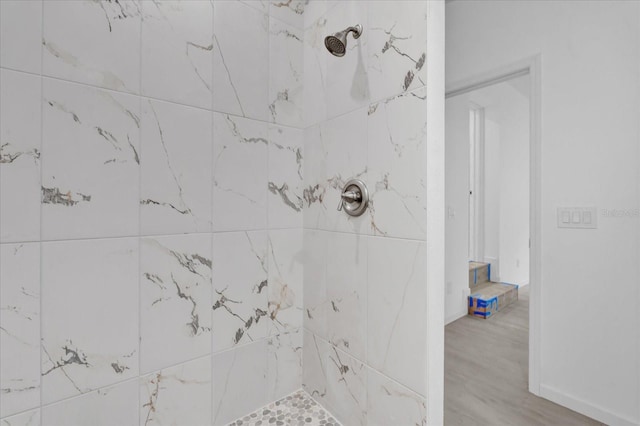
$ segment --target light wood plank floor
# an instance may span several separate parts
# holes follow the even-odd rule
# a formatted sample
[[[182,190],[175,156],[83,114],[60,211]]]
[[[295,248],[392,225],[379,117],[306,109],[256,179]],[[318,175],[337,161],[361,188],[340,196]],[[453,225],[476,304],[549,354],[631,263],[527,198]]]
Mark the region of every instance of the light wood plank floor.
[[[445,327],[445,425],[520,426],[538,425],[555,426],[601,425],[602,424],[528,392],[528,343],[529,287],[520,288],[519,301],[487,320],[464,317]]]

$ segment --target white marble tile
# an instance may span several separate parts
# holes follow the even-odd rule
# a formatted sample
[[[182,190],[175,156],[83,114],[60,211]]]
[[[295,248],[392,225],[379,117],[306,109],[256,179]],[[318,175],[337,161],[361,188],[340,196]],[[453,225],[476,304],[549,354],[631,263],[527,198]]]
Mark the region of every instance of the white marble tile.
[[[151,97],[209,109],[212,107],[213,27],[213,0],[205,1],[186,0],[188,1],[142,1],[142,53],[141,68],[142,94]]]
[[[302,346],[302,327],[296,330],[279,334],[270,338],[267,342],[267,374],[268,396],[269,401],[274,401],[294,392],[302,387],[302,363],[303,359]]]
[[[315,23],[316,20],[325,15],[328,9],[328,2],[325,0],[305,0],[303,17],[304,25],[305,30]]]
[[[240,2],[245,4],[263,13],[268,13],[269,9],[269,1],[271,0],[239,0]],[[213,0],[216,1],[216,2],[221,0]],[[235,1],[237,0],[229,0],[231,1]]]
[[[426,82],[427,10],[428,5],[426,1],[409,1],[405,0],[397,1],[383,0],[370,2],[368,7],[369,17],[368,45],[369,77],[372,100],[378,100],[397,95],[403,92],[424,86]]]
[[[17,70],[39,74],[41,70],[42,20],[42,2],[38,1],[10,0],[2,0],[0,4],[0,66]]]
[[[337,420],[346,425],[366,425],[367,383],[367,368],[363,363],[331,345],[327,354],[328,358],[325,362],[327,390],[327,407],[330,413],[335,416]]]
[[[426,300],[427,296],[426,279],[426,244],[422,242],[375,237],[369,237],[368,258],[368,302],[367,363],[373,368],[385,374],[421,395],[426,395],[426,325]]]
[[[309,211],[305,213],[305,226],[326,230],[356,233],[370,233],[370,216],[366,213],[359,217],[348,216],[345,212],[337,210],[343,188],[346,182],[354,177],[367,181],[367,110],[362,108],[323,123],[314,131],[306,132],[305,149],[308,160],[305,166],[306,173],[304,198],[306,207]]]
[[[40,243],[27,243],[25,244],[4,244],[0,246],[0,351],[1,357],[0,368],[0,417],[5,417],[39,406],[40,401]]]
[[[213,238],[213,258],[214,262],[213,277],[214,298],[213,303],[213,351],[216,352],[231,348],[237,345],[256,341],[266,337],[269,322],[267,302],[268,286],[268,262],[267,253],[268,243],[266,230],[254,232],[242,232],[214,233]]]
[[[140,2],[136,0],[122,1],[58,0],[60,1],[44,1],[43,40],[43,74],[45,75],[130,93],[139,93],[140,75]]]
[[[372,426],[405,425],[426,426],[426,402],[425,398],[406,388],[396,382],[391,380],[372,369],[368,368],[367,383],[367,425]]]
[[[344,2],[346,0],[324,0],[326,4],[326,9],[327,13],[329,11],[336,6]],[[352,1],[364,3],[371,1],[372,0],[350,0]]]
[[[328,365],[330,345],[325,341],[307,330],[304,330],[303,337],[303,389],[318,402],[326,407],[328,399],[327,390],[327,378],[326,373],[328,369]]]
[[[212,411],[211,357],[207,356],[196,360],[165,369],[140,378],[140,416],[139,425],[143,426],[160,425],[211,425]]]
[[[304,179],[303,202],[303,223],[305,228],[310,229],[318,229],[323,228],[326,216],[325,196],[327,190],[326,177],[327,173],[326,156],[325,126],[315,125],[305,129],[304,134],[304,154],[306,159],[303,170]],[[336,200],[336,207],[339,201]]]
[[[141,368],[142,372],[149,372],[208,354],[211,350],[212,257],[211,238],[209,234],[183,235],[140,239],[140,334]]]
[[[270,0],[270,5],[269,12],[270,16],[296,28],[300,29],[304,29],[304,20],[305,8],[309,1],[310,0]]]
[[[290,394],[299,389],[302,385],[303,349],[303,333],[301,328],[296,330],[279,334],[268,339],[267,377],[268,389],[268,400],[273,401]]]
[[[304,124],[307,126],[315,124],[325,120],[327,116],[327,66],[329,53],[324,46],[324,38],[329,34],[326,26],[327,20],[325,16],[320,16],[307,27],[304,32],[303,63],[303,75],[304,105],[303,110]],[[324,4],[324,2],[316,1],[312,3],[319,3]]]
[[[268,208],[268,223],[270,229],[279,228],[301,228],[303,224],[303,185],[304,181],[303,168],[303,154],[304,134],[303,130],[287,127],[270,125],[269,134]]]
[[[270,117],[269,104],[269,74],[269,22],[268,15],[244,3],[236,1],[215,1],[214,6],[214,79],[213,88],[214,98],[213,102],[214,110],[264,121],[268,121]]]
[[[140,123],[139,100],[132,96],[45,78],[43,89],[42,196],[42,236],[44,240],[53,239],[128,236],[138,234],[139,152],[139,131]]]
[[[212,142],[211,113],[205,110],[164,102],[148,100],[142,103],[141,182],[140,196],[141,232],[146,235],[153,234],[199,232],[207,232],[211,230],[212,215],[211,210]]]
[[[276,19],[270,19],[269,44],[269,109],[272,122],[299,128],[303,127],[303,112],[304,105],[303,74],[304,69],[303,54],[303,31],[280,21]]]
[[[138,342],[138,243],[137,238],[42,243],[42,400],[46,404],[86,392],[137,376],[139,352]]]
[[[330,343],[358,359],[364,360],[366,351],[367,317],[367,244],[366,237],[354,234],[330,232],[327,236],[326,276],[327,300],[326,311],[327,325],[327,337]]]
[[[323,231],[304,229],[304,255],[303,259],[304,269],[303,301],[304,305],[303,318],[303,322],[305,329],[325,339],[327,338],[327,310],[330,305],[327,299],[327,247],[328,233]]]
[[[39,409],[36,410],[28,411],[14,416],[5,418],[0,421],[0,426],[40,426],[41,414]]]
[[[0,242],[25,241],[40,240],[40,206],[41,96],[40,77],[3,69],[0,72],[0,236]]]
[[[289,229],[287,230],[275,230],[269,231],[269,263],[268,308],[271,321],[270,336],[302,327],[303,295],[303,238],[302,229]]]
[[[426,87],[372,105],[369,109],[368,124],[368,145],[369,169],[367,182],[371,197],[371,204],[369,211],[371,218],[371,229],[374,234],[403,238],[426,239],[427,212],[426,199],[426,176],[427,114]]]
[[[362,108],[324,123],[322,131],[326,169],[323,183],[326,187],[326,193],[323,201],[326,214],[326,221],[323,229],[334,231],[343,231],[359,233],[368,232],[368,214],[357,217],[352,217],[336,209],[345,183],[353,177],[367,181],[367,137],[366,133],[367,119],[367,112],[366,108]]]
[[[357,40],[353,38],[351,33],[347,38],[346,54],[342,57],[335,57],[327,52],[327,115],[331,118],[367,105],[371,97],[371,91],[368,73],[368,46],[369,38],[367,20],[369,2],[353,0],[343,0],[329,10],[326,15],[327,21],[325,26],[327,35],[340,31],[360,23],[364,28],[362,36]]]
[[[226,231],[260,229],[266,229],[267,225],[268,127],[267,123],[224,114],[213,113],[214,136],[213,185],[213,215],[214,231]]]
[[[213,426],[224,425],[238,418],[259,408],[268,402],[267,387],[267,340],[264,339],[213,355]]]
[[[138,401],[138,381],[134,379],[114,386],[105,388],[47,406],[42,409],[42,426],[76,425],[111,426],[115,425],[124,426],[137,426],[139,414]]]

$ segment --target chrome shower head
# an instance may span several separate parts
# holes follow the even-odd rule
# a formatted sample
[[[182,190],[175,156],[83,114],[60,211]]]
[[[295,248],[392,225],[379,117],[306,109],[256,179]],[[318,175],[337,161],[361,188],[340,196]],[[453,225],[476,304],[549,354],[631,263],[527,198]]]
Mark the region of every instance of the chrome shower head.
[[[361,35],[363,30],[362,25],[358,24],[356,26],[350,27],[342,31],[338,32],[326,37],[324,41],[326,47],[329,52],[335,56],[340,57],[344,56],[346,52],[347,40],[347,35],[351,32],[355,33],[353,35],[354,39],[358,39]]]

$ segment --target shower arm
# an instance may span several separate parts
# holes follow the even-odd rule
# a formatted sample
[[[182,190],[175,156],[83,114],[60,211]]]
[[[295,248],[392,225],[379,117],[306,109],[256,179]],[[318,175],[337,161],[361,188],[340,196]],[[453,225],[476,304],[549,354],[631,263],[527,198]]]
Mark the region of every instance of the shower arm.
[[[358,39],[361,36],[363,27],[359,24],[358,24],[355,26],[348,27],[345,31],[347,32],[347,34],[351,32],[353,33],[353,37],[354,39]]]

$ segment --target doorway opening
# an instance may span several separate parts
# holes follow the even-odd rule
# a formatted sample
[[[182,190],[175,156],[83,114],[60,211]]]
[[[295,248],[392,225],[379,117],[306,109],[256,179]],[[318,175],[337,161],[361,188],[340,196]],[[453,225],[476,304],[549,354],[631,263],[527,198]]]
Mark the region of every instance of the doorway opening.
[[[529,356],[529,294],[531,251],[530,234],[533,228],[531,210],[533,169],[532,164],[532,75],[528,72],[507,73],[501,78],[481,80],[448,94],[445,106],[445,200],[446,206],[445,249],[445,325],[450,324],[445,329],[445,421],[455,425],[469,415],[469,380],[479,381],[477,389],[489,400],[510,400],[499,394],[529,398],[528,370]],[[505,376],[501,381],[495,378],[501,367]],[[483,421],[490,423],[496,419],[488,415]],[[447,368],[454,360],[456,368]],[[505,407],[495,406],[494,410],[500,411]],[[501,388],[496,382],[509,384]]]
[[[446,199],[447,211],[446,234],[446,324],[468,315],[488,319],[517,300],[519,290],[529,284],[530,233],[530,76],[526,74],[447,97],[446,106]]]

